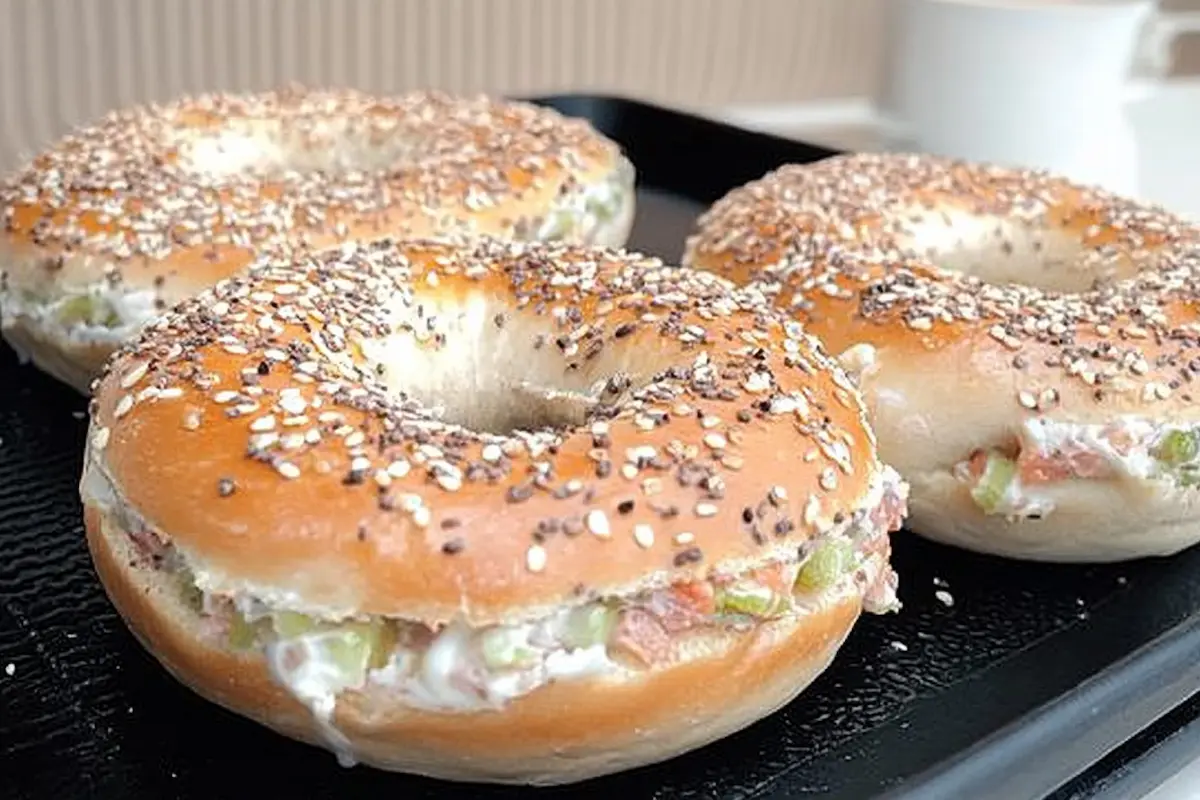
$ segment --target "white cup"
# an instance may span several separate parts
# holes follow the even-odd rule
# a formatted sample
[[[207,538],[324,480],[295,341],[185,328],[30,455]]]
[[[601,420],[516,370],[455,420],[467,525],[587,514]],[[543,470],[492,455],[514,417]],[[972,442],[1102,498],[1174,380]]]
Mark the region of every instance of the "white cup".
[[[1200,81],[1175,81],[1139,100],[1130,110],[1139,152],[1138,197],[1164,206],[1174,212],[1200,221]]]
[[[898,0],[883,109],[889,146],[1007,165],[1050,169],[1078,180],[1136,196],[1138,192],[1138,146],[1127,113],[1129,104],[1159,90],[1173,38],[1183,31],[1200,30],[1200,14],[1158,14],[1155,0]]]

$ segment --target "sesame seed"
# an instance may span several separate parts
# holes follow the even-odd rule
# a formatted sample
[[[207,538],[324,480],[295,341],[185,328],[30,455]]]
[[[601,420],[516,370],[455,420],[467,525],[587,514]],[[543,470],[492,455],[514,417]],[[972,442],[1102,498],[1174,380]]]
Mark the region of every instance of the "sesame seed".
[[[644,549],[650,548],[654,542],[654,534],[653,530],[649,525],[643,524],[636,524],[633,529],[633,537],[638,546]]]
[[[298,466],[290,462],[282,461],[276,465],[276,469],[279,474],[285,478],[290,479],[295,479],[301,477],[301,472]]]
[[[130,395],[123,395],[118,402],[114,410],[114,416],[119,419],[129,413],[134,408],[134,398]]]
[[[274,415],[267,415],[253,420],[250,425],[250,430],[257,432],[265,432],[273,430],[277,424]]]
[[[832,491],[836,489],[838,484],[837,472],[831,467],[827,467],[820,473],[819,482],[821,488],[827,491]]]
[[[1166,399],[1160,396],[1160,393],[1168,393],[1167,387],[1163,386],[1155,382],[1150,382],[1145,384],[1142,390],[1142,400],[1147,402],[1159,399]]]
[[[909,327],[914,330],[921,331],[928,331],[932,329],[933,325],[933,321],[928,317],[918,317],[906,321]]]
[[[743,387],[747,392],[754,393],[761,393],[766,391],[770,388],[771,382],[769,377],[763,373],[759,372],[753,372],[747,380],[743,383]]]
[[[436,476],[436,481],[441,488],[447,491],[452,492],[458,491],[462,486],[462,479],[457,475],[450,473],[441,473]]]
[[[547,554],[544,548],[540,545],[534,544],[529,547],[526,553],[526,566],[529,572],[541,573],[545,568],[547,560]]]
[[[588,511],[584,518],[584,523],[588,531],[594,535],[603,538],[608,538],[611,534],[611,528],[607,516],[601,511],[597,509]]]
[[[711,517],[716,515],[718,511],[717,506],[711,503],[701,502],[696,505],[694,510],[696,515],[703,518]]]
[[[506,493],[506,500],[510,503],[520,503],[530,499],[533,495],[533,488],[530,484],[524,483],[509,487]]]
[[[128,370],[120,382],[120,387],[126,389],[131,388],[135,385],[146,375],[148,368],[148,364],[144,362],[140,362]]]
[[[652,496],[660,494],[663,490],[664,484],[662,480],[654,477],[644,479],[641,483],[641,488],[644,494],[648,496]]]
[[[710,448],[715,449],[722,449],[726,447],[728,443],[725,437],[717,433],[709,433],[704,436],[703,439],[704,444]]]
[[[818,498],[814,495],[810,495],[806,502],[803,514],[803,520],[805,525],[812,527],[819,520],[821,512],[821,506]]]
[[[110,433],[109,429],[105,427],[100,427],[96,429],[91,438],[91,444],[92,448],[98,451],[103,450],[109,441]]]
[[[279,401],[280,408],[286,413],[290,415],[299,415],[304,413],[308,406],[308,404],[300,394],[288,394],[281,397]]]

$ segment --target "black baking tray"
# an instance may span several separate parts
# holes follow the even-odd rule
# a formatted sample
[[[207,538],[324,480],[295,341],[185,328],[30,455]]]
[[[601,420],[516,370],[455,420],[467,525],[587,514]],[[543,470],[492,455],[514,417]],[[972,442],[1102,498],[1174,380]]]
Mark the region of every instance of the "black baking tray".
[[[337,766],[333,756],[284,739],[198,699],[167,676],[128,634],[99,589],[84,546],[76,488],[85,425],[83,400],[27,367],[0,350],[0,797],[213,798],[248,796],[260,784],[288,797],[513,798],[698,798],[867,797],[978,800],[1044,797],[1136,796],[1200,749],[1200,702],[1191,696],[1200,686],[1200,548],[1169,559],[1086,567],[1012,563],[937,546],[906,532],[894,538],[904,609],[899,615],[863,618],[831,668],[797,702],[737,735],[671,762],[561,790],[485,789]],[[726,191],[783,163],[819,160],[832,152],[619,98],[564,96],[539,101],[586,118],[623,145],[640,170],[641,204],[631,246],[675,260],[696,212]]]

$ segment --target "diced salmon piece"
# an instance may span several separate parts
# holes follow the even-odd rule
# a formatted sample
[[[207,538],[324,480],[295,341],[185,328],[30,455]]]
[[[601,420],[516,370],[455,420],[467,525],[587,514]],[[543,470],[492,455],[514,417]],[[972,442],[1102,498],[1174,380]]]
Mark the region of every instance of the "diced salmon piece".
[[[623,612],[616,628],[612,646],[629,654],[648,667],[666,660],[671,656],[672,649],[670,636],[658,619],[651,613],[643,609],[635,608]]]

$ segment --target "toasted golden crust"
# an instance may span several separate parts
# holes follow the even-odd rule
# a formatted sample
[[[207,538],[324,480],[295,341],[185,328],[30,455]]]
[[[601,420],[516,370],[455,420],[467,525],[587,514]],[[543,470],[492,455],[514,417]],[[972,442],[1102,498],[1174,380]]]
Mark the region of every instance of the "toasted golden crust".
[[[461,615],[473,623],[544,611],[596,591],[616,594],[721,567],[735,570],[786,553],[863,506],[882,473],[860,397],[816,343],[754,296],[706,274],[670,268],[644,256],[597,249],[478,241],[465,248],[430,242],[358,244],[292,262],[269,262],[179,306],[119,353],[95,392],[90,459],[134,509],[186,553],[198,575],[217,589],[292,593],[319,613],[367,613],[437,622]]]
[[[1155,492],[1152,503],[1131,505],[1114,521],[1109,504],[1095,504],[1087,492],[1057,493],[1056,506],[1070,512],[1042,519],[983,518],[955,470],[973,451],[1010,446],[1032,419],[1059,425],[1103,426],[1126,417],[1187,425],[1200,419],[1191,385],[1200,368],[1196,294],[1200,273],[1197,229],[1166,212],[1040,174],[919,156],[859,155],[785,168],[729,193],[701,218],[683,261],[769,293],[859,375],[883,458],[912,483],[912,525],[920,532],[974,549],[1047,560],[1108,560],[1175,551],[1200,538],[1200,527],[1177,491]],[[1061,527],[1090,517],[1088,530],[1139,529],[1140,520],[1159,519],[1143,536],[1108,534],[1085,537]]]
[[[633,171],[618,147],[584,122],[527,104],[422,92],[394,98],[371,97],[354,91],[293,90],[247,95],[206,95],[112,114],[62,140],[1,186],[0,289],[7,317],[29,316],[23,326],[51,326],[33,305],[79,294],[144,294],[160,311],[244,268],[258,252],[302,245],[318,247],[366,237],[485,234],[522,239],[544,237],[620,246],[631,225]],[[583,215],[587,190],[612,185],[608,222],[553,228],[555,208],[576,196]],[[58,336],[68,361],[84,361],[92,344]]]
[[[338,700],[335,723],[357,761],[383,768],[454,780],[544,784],[567,783],[664,760],[735,732],[788,703],[827,667],[860,613],[861,598],[851,593],[833,599],[802,617],[762,624],[749,632],[716,634],[706,656],[644,672],[552,683],[514,701],[501,710],[453,713],[416,710],[385,694],[346,692]],[[138,567],[127,536],[94,506],[86,505],[86,531],[97,572],[112,601],[140,642],[178,679],[209,700],[300,741],[329,746],[311,712],[275,682],[261,654],[231,651],[202,635],[196,614],[181,602],[179,589],[167,574]]]

